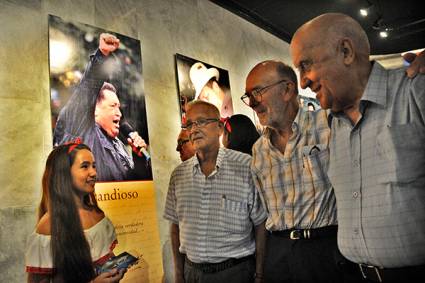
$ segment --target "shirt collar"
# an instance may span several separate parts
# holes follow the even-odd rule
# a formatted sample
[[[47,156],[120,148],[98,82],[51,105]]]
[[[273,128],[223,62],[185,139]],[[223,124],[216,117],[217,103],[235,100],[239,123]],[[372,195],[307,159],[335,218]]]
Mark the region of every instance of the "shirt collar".
[[[216,161],[216,169],[218,169],[221,167],[225,154],[225,149],[221,147],[220,146],[218,153]],[[197,154],[196,154],[190,159],[192,160],[193,172],[199,171],[200,173],[200,165],[199,160],[197,156]]]
[[[299,109],[295,118],[291,125],[292,131],[293,132],[290,138],[288,139],[290,140],[294,139],[299,133],[299,129],[302,128],[305,122],[306,117],[307,119],[306,111],[301,107],[299,107]],[[264,130],[264,136],[267,137],[268,140],[270,140],[273,129],[268,127]]]
[[[374,60],[372,63],[373,65],[372,70],[369,76],[368,82],[362,97],[360,101],[369,101],[380,105],[385,107],[387,102],[387,85],[388,71],[384,69],[384,67]]]
[[[387,102],[387,85],[388,71],[384,69],[382,65],[375,61],[371,61],[372,69],[370,74],[368,80],[366,87],[360,101],[361,106],[364,107],[363,104],[367,104],[367,102],[371,102],[385,107]],[[343,114],[339,113],[332,113],[330,110],[328,113],[328,125],[331,129],[332,120],[334,117],[338,118]]]

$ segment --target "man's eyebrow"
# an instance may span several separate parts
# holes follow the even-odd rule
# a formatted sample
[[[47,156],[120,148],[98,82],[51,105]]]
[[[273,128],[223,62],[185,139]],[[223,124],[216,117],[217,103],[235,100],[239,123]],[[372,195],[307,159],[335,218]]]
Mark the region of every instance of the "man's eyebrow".
[[[312,60],[307,58],[305,59],[300,60],[298,64],[294,66],[298,69],[301,67],[310,65],[312,62]]]

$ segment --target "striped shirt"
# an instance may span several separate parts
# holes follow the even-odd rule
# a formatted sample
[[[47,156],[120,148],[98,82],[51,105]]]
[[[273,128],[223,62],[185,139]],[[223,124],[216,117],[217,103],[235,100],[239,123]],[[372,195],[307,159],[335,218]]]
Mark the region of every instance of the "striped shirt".
[[[328,145],[330,130],[327,123],[327,113],[323,110],[312,112],[300,108],[292,126],[293,133],[286,145],[284,155],[272,145],[270,139],[271,129],[267,129],[263,135],[253,146],[253,155],[251,167],[257,189],[261,192],[261,198],[268,213],[268,218],[266,222],[266,228],[271,231],[276,231],[294,228],[302,229],[317,228],[337,224],[336,215],[336,202],[332,187],[327,176],[327,172],[329,157]]]
[[[331,115],[330,168],[329,173],[337,199],[339,227],[338,236],[339,248],[344,256],[355,262],[390,268],[425,264],[425,76],[419,75],[412,79],[408,79],[403,68],[395,70],[385,70],[382,66],[375,62],[360,103],[361,119],[354,127],[345,115]]]
[[[253,227],[258,225],[265,220],[266,214],[253,184],[252,177],[249,166],[251,159],[249,155],[225,148],[219,148],[215,169],[207,178],[202,172],[196,155],[190,159],[177,166],[171,175],[165,207],[164,218],[179,225],[180,235],[180,252],[186,254],[190,261],[200,263],[216,263],[232,258],[239,258],[253,254],[255,250],[254,232]]]

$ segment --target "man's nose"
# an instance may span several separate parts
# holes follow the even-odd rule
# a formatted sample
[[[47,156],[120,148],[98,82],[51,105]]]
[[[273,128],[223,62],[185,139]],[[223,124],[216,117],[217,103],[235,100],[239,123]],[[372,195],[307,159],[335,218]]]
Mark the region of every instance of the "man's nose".
[[[249,106],[252,108],[260,104],[260,103],[254,96],[250,96],[249,99]]]
[[[196,121],[191,125],[191,127],[189,131],[190,134],[194,133],[196,131],[197,133],[197,131],[200,127]]]
[[[115,114],[120,117],[122,117],[122,114],[119,108],[117,108]]]
[[[305,76],[301,76],[300,83],[300,85],[302,89],[306,89],[306,88],[310,87],[311,83],[312,83],[310,79],[309,79]]]

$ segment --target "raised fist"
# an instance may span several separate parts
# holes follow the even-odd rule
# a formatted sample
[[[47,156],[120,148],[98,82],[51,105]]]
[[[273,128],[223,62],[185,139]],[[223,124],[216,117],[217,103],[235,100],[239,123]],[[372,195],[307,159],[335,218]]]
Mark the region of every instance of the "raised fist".
[[[99,42],[99,49],[102,53],[104,56],[108,56],[111,52],[113,52],[119,47],[120,41],[117,37],[111,34],[107,33],[103,33],[100,35]]]

